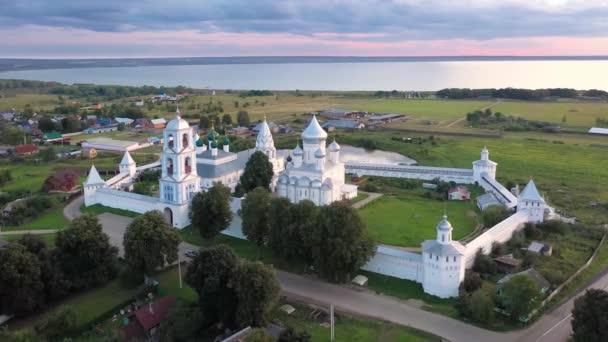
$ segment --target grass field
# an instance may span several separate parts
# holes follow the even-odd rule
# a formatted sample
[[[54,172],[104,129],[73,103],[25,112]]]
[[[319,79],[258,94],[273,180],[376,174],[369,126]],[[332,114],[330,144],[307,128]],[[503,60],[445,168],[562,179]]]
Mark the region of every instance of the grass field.
[[[415,117],[423,118],[431,120],[441,121],[457,119],[465,116],[467,112],[481,109],[494,103],[490,101],[465,101],[443,100],[421,100],[399,99],[382,99],[378,101],[371,101],[366,103],[355,105],[351,108],[346,109],[355,109],[364,111],[384,113],[391,113],[406,114]]]
[[[504,101],[492,108],[496,112],[502,112],[503,114],[535,120],[559,123],[564,126],[578,126],[589,127],[595,125],[597,118],[608,118],[608,103],[591,103],[569,102],[546,103],[544,102]],[[562,124],[562,118],[566,116],[566,122]]]
[[[63,215],[63,205],[59,205],[56,207],[51,209],[29,222],[23,225],[19,226],[9,226],[1,228],[4,231],[31,230],[58,229],[62,229],[68,226],[69,222]]]
[[[43,240],[49,247],[54,247],[55,245],[56,233],[51,233],[47,234],[37,234],[36,236]],[[4,235],[0,237],[2,239],[8,241],[15,241],[20,239],[23,235],[24,234],[12,234],[10,235]]]
[[[56,95],[34,94],[20,94],[16,95],[9,95],[0,97],[0,111],[9,110],[13,108],[20,110],[23,110],[27,104],[31,105],[35,111],[44,110],[49,110],[54,108],[58,103],[58,98]]]
[[[477,224],[477,217],[472,202],[466,201],[452,201],[446,202],[410,195],[402,195],[397,197],[389,196],[380,197],[360,210],[361,216],[367,224],[369,232],[376,241],[380,243],[401,246],[413,246],[418,247],[422,241],[436,238],[435,227],[439,222],[444,211],[445,202],[449,220],[454,228],[453,236],[455,240],[462,238],[474,230]]]
[[[136,217],[140,215],[140,214],[131,211],[113,208],[101,205],[102,204],[96,204],[91,206],[85,207],[84,205],[80,208],[82,212],[92,214],[96,216],[103,213],[110,213],[123,216],[130,217]]]

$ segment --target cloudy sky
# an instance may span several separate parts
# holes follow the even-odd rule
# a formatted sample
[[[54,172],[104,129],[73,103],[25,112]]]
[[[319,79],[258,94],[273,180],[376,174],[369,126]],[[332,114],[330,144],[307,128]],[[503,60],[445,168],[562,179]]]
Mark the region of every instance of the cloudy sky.
[[[168,57],[191,56],[429,56],[466,55],[608,55],[608,0],[349,0],[45,0],[0,0],[0,57],[60,58],[65,57]]]

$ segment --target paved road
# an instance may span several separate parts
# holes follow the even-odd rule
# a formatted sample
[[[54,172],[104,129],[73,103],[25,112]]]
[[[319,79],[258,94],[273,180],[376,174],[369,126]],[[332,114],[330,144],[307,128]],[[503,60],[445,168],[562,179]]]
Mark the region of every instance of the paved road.
[[[360,201],[353,204],[352,207],[356,209],[360,208],[364,206],[382,196],[382,194],[380,193],[374,193],[359,191],[359,193],[367,194],[369,196],[368,197]]]

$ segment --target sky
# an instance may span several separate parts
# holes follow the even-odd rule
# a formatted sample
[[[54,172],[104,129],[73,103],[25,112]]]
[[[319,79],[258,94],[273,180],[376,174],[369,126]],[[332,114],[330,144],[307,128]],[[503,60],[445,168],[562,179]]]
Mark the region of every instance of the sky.
[[[0,58],[94,58],[226,56],[488,56],[608,55],[608,0],[312,0],[9,0],[0,0]]]

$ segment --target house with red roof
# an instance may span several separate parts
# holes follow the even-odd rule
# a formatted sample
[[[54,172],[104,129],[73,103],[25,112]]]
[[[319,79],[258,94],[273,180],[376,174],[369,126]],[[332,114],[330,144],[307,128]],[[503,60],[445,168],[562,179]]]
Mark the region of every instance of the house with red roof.
[[[469,200],[470,198],[470,193],[469,189],[465,186],[461,185],[458,185],[448,190],[448,196],[449,200]]]
[[[18,154],[25,155],[29,155],[36,154],[40,151],[39,150],[37,146],[33,144],[24,144],[20,145],[15,146],[15,152]]]
[[[120,329],[120,333],[126,341],[139,340],[144,340],[152,337],[155,333],[158,327],[168,316],[170,311],[176,304],[176,296],[165,296],[138,309],[131,317],[128,324]]]

